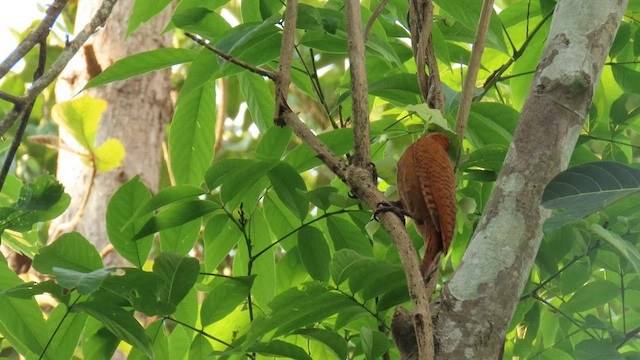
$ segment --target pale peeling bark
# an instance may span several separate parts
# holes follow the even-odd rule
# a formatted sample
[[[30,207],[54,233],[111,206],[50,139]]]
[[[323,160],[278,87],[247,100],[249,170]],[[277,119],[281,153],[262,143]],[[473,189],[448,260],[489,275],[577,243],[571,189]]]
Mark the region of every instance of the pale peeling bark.
[[[544,187],[556,174],[566,168],[591,104],[592,98],[605,60],[627,5],[627,1],[563,0],[557,5],[546,46],[538,66],[511,145],[488,204],[463,259],[448,284],[444,286],[435,316],[436,359],[495,359],[499,357],[505,333],[533,263],[542,237],[542,224],[550,213],[539,206]]]
[[[101,251],[109,244],[105,224],[106,207],[111,196],[120,185],[137,175],[153,192],[157,191],[162,154],[161,149],[165,125],[170,121],[172,114],[170,71],[167,69],[89,90],[90,96],[107,100],[108,106],[102,117],[96,138],[96,147],[109,138],[117,138],[125,146],[126,156],[121,167],[106,173],[97,174],[83,217],[75,229],[83,234]],[[130,55],[163,47],[171,47],[171,32],[160,34],[170,19],[170,10],[166,9],[125,39],[125,35],[133,1],[119,1],[105,27],[92,37],[91,42],[97,62],[103,70],[119,59]],[[77,154],[61,149],[58,156],[58,177],[72,198],[71,206],[52,226],[50,233],[54,234],[57,229],[64,231],[72,230],[69,224],[80,208],[88,188],[92,170],[83,163]],[[56,85],[56,97],[58,102],[70,100],[87,82],[92,71],[91,51],[85,47],[72,61],[62,74]],[[83,0],[79,2],[76,23],[82,25],[98,6],[98,1]],[[125,265],[124,260],[112,252],[105,259],[106,265]],[[72,148],[79,149],[69,134],[60,129],[60,139]]]

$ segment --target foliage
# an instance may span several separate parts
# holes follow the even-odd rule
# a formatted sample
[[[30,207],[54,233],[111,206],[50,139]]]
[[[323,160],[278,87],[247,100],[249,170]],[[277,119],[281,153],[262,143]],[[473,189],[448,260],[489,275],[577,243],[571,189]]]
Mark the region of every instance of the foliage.
[[[262,77],[223,60],[185,39],[184,31],[196,33],[218,49],[249,64],[274,70],[279,58],[283,4],[278,1],[245,0],[241,2],[180,0],[169,24],[183,48],[157,50],[121,59],[89,82],[87,89],[179,64],[186,77],[181,85],[168,140],[174,182],[153,196],[137,177],[124,184],[109,200],[106,231],[115,250],[135,267],[106,270],[97,251],[80,233],[69,233],[45,247],[36,228],[60,214],[71,201],[51,176],[32,176],[48,166],[51,150],[26,148],[36,165],[26,165],[7,181],[0,195],[2,242],[32,258],[35,270],[54,279],[35,283],[25,282],[0,262],[0,329],[4,348],[31,357],[63,359],[75,356],[109,358],[118,347],[134,358],[215,358],[372,359],[399,356],[388,334],[393,307],[409,302],[399,258],[387,234],[370,220],[371,212],[349,194],[348,188],[331,174],[308,147],[293,139],[290,130],[273,126],[273,86]],[[528,359],[630,359],[639,357],[640,301],[640,213],[637,206],[639,120],[639,81],[640,31],[633,17],[640,4],[634,0],[613,45],[587,122],[569,164],[571,168],[551,182],[542,205],[555,210],[545,227],[545,237],[506,336],[504,357]],[[445,131],[452,125],[480,9],[480,1],[436,1],[433,41],[447,98],[445,115],[433,114],[421,102],[406,25],[407,1],[391,0],[372,24],[366,51],[371,111],[372,153],[380,178],[380,188],[395,198],[395,164],[402,150],[431,126]],[[501,11],[494,14],[480,73],[478,101],[472,106],[464,154],[458,163],[458,223],[451,253],[443,261],[442,277],[444,282],[459,262],[484,208],[508,148],[545,39],[554,2],[550,0],[518,1],[496,1]],[[339,156],[353,151],[353,134],[348,125],[351,114],[346,32],[341,0],[300,3],[291,102],[309,126]],[[116,139],[95,148],[94,138],[103,103],[86,95],[70,102],[56,104],[50,112],[34,110],[32,131],[46,133],[53,123],[65,128],[85,147],[100,172],[117,167],[124,153]],[[226,115],[234,127],[226,131],[223,152],[214,154],[217,91],[227,92]],[[136,0],[127,35],[171,2]],[[0,84],[2,91],[17,92],[26,86],[20,74],[12,74]],[[50,293],[55,308],[45,316],[33,296]],[[363,2],[363,24],[370,19],[380,1]],[[223,9],[241,22],[235,27],[222,14]],[[409,230],[419,247],[421,241],[411,226]],[[6,104],[0,101],[0,112],[7,113]],[[135,314],[148,316],[141,324]]]

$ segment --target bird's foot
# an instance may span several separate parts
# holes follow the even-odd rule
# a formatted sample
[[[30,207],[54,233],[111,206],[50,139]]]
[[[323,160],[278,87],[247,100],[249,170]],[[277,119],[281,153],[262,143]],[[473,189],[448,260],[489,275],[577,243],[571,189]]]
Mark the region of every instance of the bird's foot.
[[[401,203],[398,201],[393,202],[382,202],[377,204],[377,208],[373,214],[373,220],[378,221],[378,214],[385,212],[392,212],[401,219],[404,225],[405,221],[404,217],[407,216],[411,217],[410,213],[401,207]]]

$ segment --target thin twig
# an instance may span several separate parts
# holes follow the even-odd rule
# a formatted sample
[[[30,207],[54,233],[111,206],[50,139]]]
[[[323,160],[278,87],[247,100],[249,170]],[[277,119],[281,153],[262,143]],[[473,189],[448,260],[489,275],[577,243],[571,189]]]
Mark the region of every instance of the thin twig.
[[[49,33],[51,28],[59,15],[65,7],[68,0],[55,0],[46,10],[45,16],[38,26],[28,34],[16,48],[0,64],[0,78],[2,78],[36,45],[37,45],[42,36]]]
[[[349,64],[351,80],[352,100],[352,108],[354,128],[354,154],[352,158],[352,163],[356,166],[365,167],[371,162],[370,141],[368,98],[368,84],[366,74],[365,56],[364,37],[362,29],[362,23],[360,5],[360,1],[356,0],[347,0],[345,3],[346,22],[348,37],[349,59]]]
[[[23,103],[23,99],[10,94],[3,91],[0,91],[0,99],[10,102],[16,105],[19,105]]]
[[[32,111],[35,103],[35,98],[27,104],[22,115],[18,128],[8,151],[0,173],[0,190],[2,190],[11,165],[12,164],[22,139]],[[38,64],[33,76],[34,81],[36,81],[43,75],[46,62],[47,43],[46,43],[48,32],[40,33],[40,38],[38,39],[39,51]]]
[[[56,79],[67,64],[91,35],[95,33],[98,28],[104,25],[117,1],[118,0],[104,0],[92,19],[90,21],[74,39],[68,43],[65,48],[47,71],[37,80],[32,85],[27,92],[22,98],[25,103],[30,103],[50,84]],[[0,125],[0,135],[5,134],[22,112],[23,107],[16,105],[6,116]]]
[[[191,39],[200,45],[213,52],[217,55],[224,60],[239,66],[257,74],[267,77],[273,80],[276,78],[274,73],[259,67],[250,64],[235,58],[230,55],[223,52],[215,48],[208,43],[204,40],[199,38],[195,35],[185,31],[185,36]]]
[[[277,73],[277,77],[278,81],[275,82],[275,102],[274,123],[279,126],[285,126],[284,122],[281,117],[283,113],[283,107],[287,106],[287,98],[288,90],[291,80],[291,71],[292,53],[294,49],[295,33],[296,28],[298,4],[297,0],[287,0],[287,3],[284,20],[283,33],[281,45],[280,60]]]
[[[365,42],[367,41],[372,27],[376,20],[380,15],[382,11],[388,2],[388,0],[382,0],[368,21],[365,29],[364,36]]]
[[[483,3],[475,39],[473,45],[469,63],[467,69],[467,75],[462,90],[459,108],[456,121],[456,132],[460,139],[460,144],[457,158],[459,159],[462,153],[462,146],[469,116],[471,104],[473,100],[473,91],[475,88],[479,68],[481,64],[482,55],[484,51],[487,33],[493,11],[494,0],[485,0]]]
[[[483,98],[490,89],[499,81],[503,80],[502,74],[507,71],[512,64],[523,55],[528,45],[546,22],[548,20],[552,17],[554,11],[552,11],[544,17],[537,25],[527,37],[524,41],[521,47],[511,56],[507,62],[506,62],[496,70],[488,77],[483,86],[483,92],[473,100],[478,101]]]

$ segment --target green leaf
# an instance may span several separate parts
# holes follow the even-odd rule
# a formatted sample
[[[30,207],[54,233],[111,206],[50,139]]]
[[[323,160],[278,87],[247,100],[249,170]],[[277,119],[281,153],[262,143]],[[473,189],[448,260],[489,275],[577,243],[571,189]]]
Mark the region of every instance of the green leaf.
[[[87,295],[97,290],[102,284],[105,279],[109,276],[113,269],[99,269],[88,273],[76,271],[58,267],[53,267],[53,273],[60,285],[68,289],[77,288],[79,295]]]
[[[142,351],[153,360],[154,357],[150,339],[146,335],[143,328],[134,317],[132,312],[128,312],[113,304],[101,301],[89,301],[76,304],[73,309],[84,312],[101,322],[108,329],[119,338]]]
[[[187,31],[193,32],[214,42],[221,36],[223,36],[231,27],[223,17],[215,11],[229,0],[217,0],[204,2],[200,0],[181,0],[174,11],[172,17],[172,23],[176,26]]]
[[[61,236],[53,243],[41,249],[39,254],[34,257],[33,266],[39,273],[53,275],[54,273],[54,267],[66,269],[84,273],[89,273],[95,270],[102,269],[103,265],[101,258],[95,247],[91,244],[78,232],[71,232]]]
[[[208,221],[205,227],[204,234],[204,243],[205,271],[212,272],[216,270],[222,261],[230,252],[242,236],[242,234],[234,222],[225,214],[214,214]]]
[[[169,253],[163,253],[156,258],[153,267],[153,272],[157,274],[166,281],[161,293],[162,299],[175,306],[184,298],[195,283],[200,271],[200,266],[197,259],[189,257],[184,257],[177,254]]]
[[[261,133],[265,133],[267,129],[273,126],[274,111],[274,97],[273,92],[270,88],[266,80],[259,75],[247,72],[244,72],[237,75],[238,80],[250,114],[253,121],[256,125]]]
[[[281,18],[281,14],[276,14],[260,23],[247,23],[241,24],[233,28],[226,33],[225,37],[216,43],[215,47],[237,59],[245,61],[253,65],[260,65],[277,58],[279,55],[282,36],[280,31],[275,25]],[[223,63],[219,76],[228,76],[245,70],[235,65],[225,61],[220,61]]]
[[[604,280],[596,280],[587,284],[581,289],[576,292],[571,299],[563,304],[560,308],[563,312],[570,313],[587,311],[607,303],[618,296],[620,292],[620,290],[618,286],[612,282]]]
[[[472,145],[476,148],[480,148],[492,144],[497,144],[505,147],[509,146],[519,117],[519,113],[511,107],[498,103],[473,103],[469,117],[469,123],[467,136]]]
[[[295,345],[279,340],[272,340],[266,343],[256,343],[252,345],[248,348],[248,351],[253,352],[259,353],[267,356],[280,357],[284,357],[299,360],[311,360],[312,358],[301,348]]]
[[[174,1],[172,0],[136,0],[129,18],[127,30],[125,37],[126,38],[138,28],[142,24],[148,21],[160,12],[171,3]]]
[[[140,270],[136,268],[126,268],[124,275],[118,276],[111,276],[105,279],[99,292],[94,293],[93,297],[105,301],[112,303],[121,303],[124,301],[128,302],[136,311],[140,311],[148,316],[164,315],[173,314],[176,310],[176,306],[168,302],[168,300],[163,298],[162,291],[170,284],[157,274]]]
[[[366,359],[378,359],[387,351],[388,347],[388,337],[384,335],[384,334],[377,330],[373,330],[366,326],[361,328],[360,333],[361,344],[363,349],[364,354]]]
[[[233,311],[236,307],[246,300],[250,293],[251,287],[256,275],[245,277],[219,278],[214,281],[214,285],[203,302],[200,312],[202,326],[207,326],[223,318]]]
[[[86,320],[86,325],[82,337],[82,345],[81,349],[84,356],[88,359],[111,359],[121,341],[97,320],[91,317]]]
[[[210,201],[204,200],[187,200],[169,205],[163,208],[160,213],[150,218],[136,234],[133,240],[136,240],[159,231],[182,225],[193,220],[208,214],[216,210],[220,209],[220,206]]]
[[[32,298],[26,299],[20,299],[0,294],[0,332],[11,346],[19,353],[25,357],[30,356],[41,355],[49,335],[46,330],[46,326],[42,316],[42,312],[36,301]],[[12,288],[22,283],[21,279],[8,267],[6,262],[0,260],[0,290],[4,290]],[[53,360],[55,354],[45,354],[44,358]]]
[[[348,308],[355,306],[349,298],[331,291],[326,287],[318,283],[307,283],[300,287],[287,290],[276,297],[269,306],[273,311],[269,314],[254,321],[244,342],[245,346],[252,344],[259,338],[276,329],[274,336],[286,334],[294,330],[313,324]]]
[[[307,189],[303,179],[291,165],[283,162],[269,171],[267,175],[276,193],[282,202],[303,222],[309,211],[309,205],[308,201],[304,195]]]
[[[191,199],[196,198],[206,193],[205,191],[198,187],[192,185],[184,184],[169,187],[161,190],[154,196],[148,200],[141,206],[136,211],[129,221],[122,227],[124,228],[128,226],[133,222],[154,211],[159,209],[164,206],[187,199]]]
[[[89,152],[93,152],[95,145],[94,143],[100,119],[107,106],[106,100],[96,99],[86,94],[78,98],[68,101],[55,104],[51,111],[51,115],[54,122],[70,133],[75,140]]]
[[[215,83],[211,81],[186,96],[181,96],[177,103],[169,137],[169,148],[172,170],[177,184],[191,184],[198,185],[202,183],[204,173],[211,163],[213,157],[215,138],[215,123],[216,119],[215,110]]]
[[[310,339],[316,340],[324,344],[335,354],[337,358],[342,359],[346,359],[347,357],[348,348],[346,339],[339,335],[337,332],[326,330],[319,328],[309,328],[307,329],[300,329],[293,332],[293,334],[298,334]]]
[[[210,359],[213,352],[213,348],[205,336],[199,333],[193,340],[189,348],[189,355],[188,360],[205,360]]]
[[[256,159],[265,160],[280,160],[290,141],[292,133],[291,128],[287,127],[269,126],[258,144],[254,153]]]
[[[583,340],[583,341],[576,345],[574,355],[576,360],[623,360],[626,358],[619,353],[614,345],[607,341],[594,339]]]
[[[197,55],[198,51],[176,48],[160,48],[157,49],[132,55],[119,60],[96,76],[89,81],[82,90],[84,90],[103,85],[113,82],[127,79],[153,71],[169,67],[175,65],[192,61]]]
[[[276,270],[275,266],[277,250],[277,246],[273,246],[257,257],[257,251],[260,249],[265,249],[273,244],[272,238],[269,226],[266,220],[262,209],[257,208],[250,214],[249,229],[249,237],[255,250],[253,253],[255,257],[253,264],[253,271],[260,276],[260,280],[256,282],[253,286],[251,294],[254,299],[254,303],[263,309],[267,309],[268,305],[272,300],[276,294]],[[244,245],[241,249],[246,254]],[[235,275],[238,269],[234,269]],[[248,244],[243,241],[242,245]]]
[[[204,86],[212,87],[215,93],[215,82],[216,76],[219,70],[218,57],[214,52],[204,47],[193,61],[189,68],[187,76],[181,89],[180,90],[180,96],[187,98],[193,91],[201,89]],[[215,107],[215,100],[211,106]]]
[[[338,216],[332,216],[327,218],[327,227],[329,231],[330,237],[333,242],[335,251],[338,251],[342,249],[351,249],[362,255],[372,257],[373,255],[372,247],[367,236],[352,222]]]
[[[640,273],[640,252],[633,243],[624,240],[617,234],[607,230],[597,224],[591,224],[590,230],[604,240],[610,245],[611,245],[618,254],[631,263],[636,272]]]
[[[209,189],[212,190],[220,186],[220,195],[224,203],[231,208],[236,208],[241,202],[245,202],[245,208],[249,209],[254,208],[246,203],[257,201],[251,197],[257,192],[262,193],[268,184],[264,177],[271,169],[279,164],[279,162],[271,161],[265,161],[250,159],[224,159],[213,164],[207,171],[205,175],[205,180]]]
[[[320,230],[311,226],[305,226],[298,231],[298,248],[302,262],[313,279],[321,281],[327,281],[329,278],[329,264],[331,257],[329,247],[325,238]]]
[[[329,149],[339,156],[343,155],[353,149],[353,129],[349,128],[342,128],[323,133],[318,135],[318,138],[325,143]],[[305,144],[299,145],[285,157],[285,161],[291,165],[296,171],[301,172],[308,170],[323,163],[317,158],[315,153]]]
[[[107,207],[106,217],[107,227],[107,234],[111,243],[116,251],[127,260],[139,268],[142,268],[147,258],[152,246],[153,240],[152,236],[136,241],[135,234],[151,216],[147,215],[139,216],[135,222],[130,220],[149,200],[151,196],[145,185],[141,183],[138,175],[121,186],[112,196]]]
[[[87,314],[68,312],[67,306],[58,306],[49,314],[46,325],[48,330],[52,337],[50,344],[46,351],[47,356],[44,358],[71,359],[78,344],[88,318]]]
[[[614,203],[626,197],[636,195],[640,190],[640,170],[617,163],[608,161],[601,161],[593,163],[585,164],[574,167],[560,173],[551,180],[545,189],[542,199],[542,206],[548,209],[564,209],[563,211],[555,214],[545,222],[545,230],[550,230],[583,218]]]
[[[47,175],[39,175],[31,182],[22,187],[17,201],[10,207],[0,208],[0,233],[7,229],[23,232],[29,231],[35,223],[47,221],[55,218],[64,212],[70,203],[70,196],[64,192],[64,188],[53,176]]]
[[[173,252],[182,255],[186,255],[193,247],[199,236],[201,227],[201,223],[200,219],[197,219],[176,227],[160,231],[160,247],[163,252]]]
[[[121,163],[125,156],[125,149],[121,142],[113,138],[109,138],[94,150],[96,168],[98,172],[107,172],[113,169],[121,166]]]

